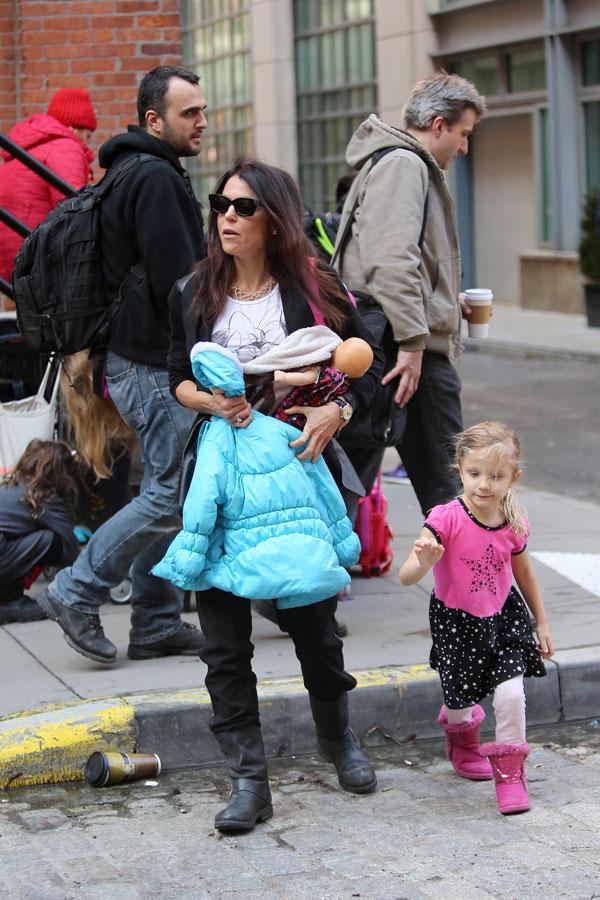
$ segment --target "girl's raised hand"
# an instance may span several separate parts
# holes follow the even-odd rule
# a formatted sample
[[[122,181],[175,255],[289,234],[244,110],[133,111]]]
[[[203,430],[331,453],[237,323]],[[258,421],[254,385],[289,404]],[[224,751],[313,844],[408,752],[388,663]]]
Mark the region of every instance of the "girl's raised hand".
[[[444,547],[436,541],[429,528],[422,527],[420,534],[408,556],[397,572],[405,588],[417,583],[444,555]]]
[[[401,583],[408,587],[420,581],[425,575],[442,557],[444,553],[444,546],[438,543],[428,528],[423,527],[420,535],[415,542],[412,550],[398,572]]]
[[[444,553],[444,547],[433,538],[422,537],[415,540],[414,551],[420,565],[424,567],[430,568],[436,564],[442,557]]]

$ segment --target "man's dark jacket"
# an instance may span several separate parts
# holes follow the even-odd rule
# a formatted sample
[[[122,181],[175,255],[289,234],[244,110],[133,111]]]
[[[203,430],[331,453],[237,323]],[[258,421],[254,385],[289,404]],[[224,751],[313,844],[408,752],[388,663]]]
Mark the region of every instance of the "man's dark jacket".
[[[112,138],[99,149],[99,163],[107,169],[122,155],[151,154],[155,159],[141,163],[112,189],[102,204],[102,235],[105,276],[108,290],[116,295],[121,284],[122,304],[112,328],[107,348],[135,362],[165,369],[169,344],[169,322],[167,300],[171,288],[176,280],[189,272],[194,262],[205,255],[201,208],[194,196],[187,173],[174,152],[165,141],[153,137],[139,126],[128,126],[128,132]]]

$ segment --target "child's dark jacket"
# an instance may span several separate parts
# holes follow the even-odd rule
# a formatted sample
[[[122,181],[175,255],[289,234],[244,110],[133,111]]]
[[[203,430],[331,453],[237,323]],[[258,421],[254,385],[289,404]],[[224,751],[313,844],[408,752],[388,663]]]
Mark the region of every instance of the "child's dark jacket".
[[[78,552],[78,543],[73,531],[73,526],[63,502],[57,497],[43,504],[43,513],[38,518],[34,517],[31,507],[23,502],[25,487],[19,484],[14,486],[0,486],[0,579],[6,581],[14,580],[31,569],[49,550],[53,541],[53,535],[57,534],[62,542],[63,554],[60,563],[65,566],[73,562]]]

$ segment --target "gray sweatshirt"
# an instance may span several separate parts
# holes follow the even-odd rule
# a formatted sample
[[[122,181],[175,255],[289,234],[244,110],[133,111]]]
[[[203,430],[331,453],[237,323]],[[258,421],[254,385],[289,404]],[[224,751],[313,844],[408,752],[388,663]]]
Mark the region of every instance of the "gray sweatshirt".
[[[451,357],[459,356],[461,315],[458,295],[460,288],[460,257],[454,206],[441,169],[426,148],[409,133],[385,124],[374,114],[359,126],[349,143],[346,156],[350,166],[359,172],[345,202],[338,233],[338,241],[357,196],[360,202],[350,236],[344,249],[340,274],[350,290],[361,290],[373,295],[382,307],[392,326],[396,341],[405,349],[427,349]],[[388,147],[398,148],[382,158],[371,171],[370,157],[374,152]],[[423,224],[426,193],[429,199],[423,246],[419,249],[419,238]]]

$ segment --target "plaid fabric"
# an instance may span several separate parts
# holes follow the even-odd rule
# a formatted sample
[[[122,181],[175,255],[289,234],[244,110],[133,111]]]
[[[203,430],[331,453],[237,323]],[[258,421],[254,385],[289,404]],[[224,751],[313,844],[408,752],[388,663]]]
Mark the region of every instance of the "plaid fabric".
[[[306,421],[306,416],[299,414],[286,415],[284,411],[294,406],[308,406],[315,407],[323,405],[344,394],[348,388],[350,383],[348,378],[340,370],[325,366],[321,368],[318,380],[315,384],[293,388],[290,392],[282,401],[274,413],[274,417],[293,425],[302,431]]]

